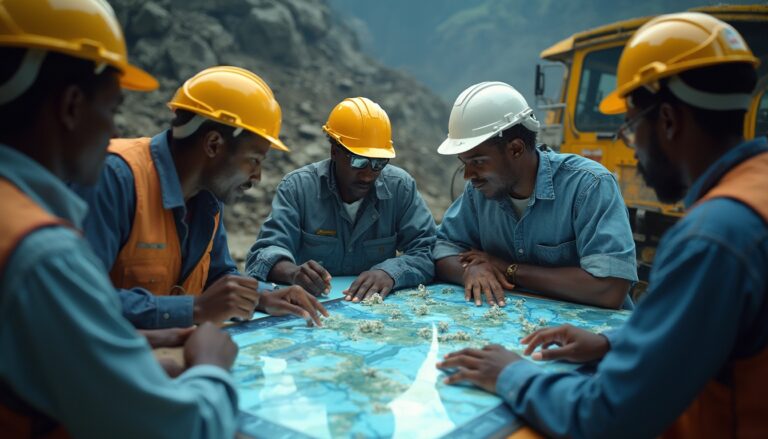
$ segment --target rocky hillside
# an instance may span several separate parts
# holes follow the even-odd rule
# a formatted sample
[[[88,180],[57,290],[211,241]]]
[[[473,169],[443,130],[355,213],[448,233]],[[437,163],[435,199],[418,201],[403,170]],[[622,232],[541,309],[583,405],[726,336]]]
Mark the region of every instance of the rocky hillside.
[[[408,75],[385,67],[363,54],[352,24],[339,19],[324,0],[109,0],[126,30],[132,60],[157,76],[161,84],[160,90],[151,94],[129,93],[117,119],[122,136],[152,135],[168,126],[171,114],[164,105],[179,85],[186,79],[206,67],[225,64],[240,66],[256,72],[270,84],[283,110],[283,125],[281,136],[293,151],[289,154],[273,151],[264,170],[261,184],[250,190],[240,203],[228,207],[225,219],[230,235],[230,245],[236,258],[242,260],[269,211],[276,184],[285,173],[328,156],[328,144],[320,128],[333,106],[345,97],[366,96],[381,104],[391,118],[395,145],[398,155],[393,163],[406,169],[415,177],[422,193],[438,219],[449,203],[448,183],[455,167],[456,159],[437,156],[435,149],[446,133],[449,106]]]

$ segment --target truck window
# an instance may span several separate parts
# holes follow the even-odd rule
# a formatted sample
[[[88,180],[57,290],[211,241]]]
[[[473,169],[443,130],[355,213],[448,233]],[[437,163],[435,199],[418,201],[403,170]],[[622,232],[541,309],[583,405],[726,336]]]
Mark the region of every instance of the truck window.
[[[763,93],[755,115],[756,119],[755,128],[755,137],[768,136],[768,90],[763,92]]]
[[[589,53],[584,58],[575,113],[575,125],[577,130],[583,132],[614,133],[623,121],[623,115],[604,115],[599,110],[599,105],[602,99],[616,88],[616,70],[623,46],[619,46]]]
[[[768,29],[768,23],[763,21],[759,22],[735,22],[731,23],[744,38],[752,51],[761,61],[758,71],[758,79],[757,94],[762,93],[757,109],[754,115],[755,119],[755,137],[764,136],[768,134],[768,90],[768,58],[768,40],[765,36]]]

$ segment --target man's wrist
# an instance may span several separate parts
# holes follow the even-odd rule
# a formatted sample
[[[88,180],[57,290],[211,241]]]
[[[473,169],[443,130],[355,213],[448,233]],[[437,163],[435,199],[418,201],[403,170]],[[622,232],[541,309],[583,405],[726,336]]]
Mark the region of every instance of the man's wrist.
[[[264,296],[266,293],[261,291],[257,291],[256,299],[254,309],[256,311],[262,311],[262,304]]]
[[[519,265],[515,263],[508,265],[505,271],[505,276],[507,280],[508,281],[513,284],[515,284],[517,279],[517,273],[519,266]]]

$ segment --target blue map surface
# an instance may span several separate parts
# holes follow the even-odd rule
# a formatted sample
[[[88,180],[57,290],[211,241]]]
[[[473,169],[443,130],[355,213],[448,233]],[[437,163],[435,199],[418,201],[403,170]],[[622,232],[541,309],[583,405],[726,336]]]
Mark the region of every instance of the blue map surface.
[[[463,287],[440,284],[397,292],[384,300],[355,304],[338,299],[354,278],[334,278],[332,293],[325,304],[332,316],[324,321],[323,328],[309,328],[302,319],[287,317],[266,317],[228,328],[240,350],[233,371],[238,386],[240,410],[240,432],[248,436],[269,438],[394,437],[501,437],[518,429],[521,425],[499,398],[469,385],[451,386],[443,384],[444,373],[434,365],[447,353],[466,347],[481,347],[492,342],[519,352],[523,349],[518,340],[538,328],[568,323],[597,332],[620,326],[629,316],[629,312],[608,310],[511,294],[507,294],[507,307],[477,307],[464,301]],[[561,362],[541,363],[548,371],[574,370],[576,365]]]

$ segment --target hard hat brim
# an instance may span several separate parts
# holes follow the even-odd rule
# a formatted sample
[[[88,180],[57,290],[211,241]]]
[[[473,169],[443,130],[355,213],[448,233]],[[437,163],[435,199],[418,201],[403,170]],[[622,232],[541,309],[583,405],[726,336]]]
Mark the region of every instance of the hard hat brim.
[[[454,155],[463,153],[472,149],[499,133],[487,133],[482,135],[474,137],[458,139],[446,138],[437,149],[437,152],[442,155]]]
[[[136,91],[155,91],[159,86],[158,80],[144,70],[132,65],[128,64],[124,68],[123,73],[120,79],[120,83],[123,88]]]
[[[271,143],[271,148],[281,151],[290,152],[290,149],[278,138],[266,135],[261,133],[253,132],[257,135],[267,140]]]
[[[607,115],[614,115],[626,113],[627,110],[626,99],[619,96],[618,90],[614,90],[600,102],[599,107],[600,112]]]
[[[342,144],[343,146],[351,152],[355,154],[363,157],[372,158],[389,158],[387,159],[395,158],[396,154],[394,149],[392,145],[386,148],[370,148],[366,147],[360,148],[353,148],[346,145]]]

